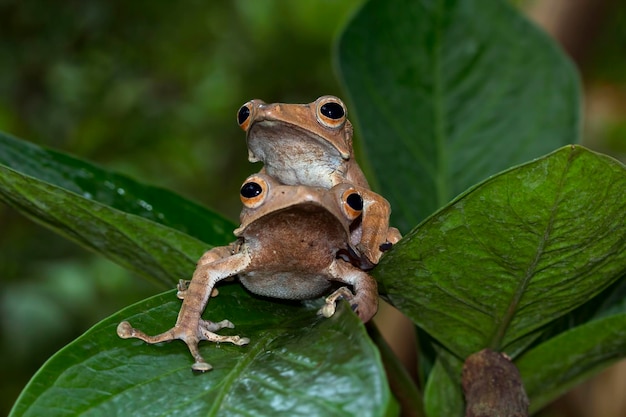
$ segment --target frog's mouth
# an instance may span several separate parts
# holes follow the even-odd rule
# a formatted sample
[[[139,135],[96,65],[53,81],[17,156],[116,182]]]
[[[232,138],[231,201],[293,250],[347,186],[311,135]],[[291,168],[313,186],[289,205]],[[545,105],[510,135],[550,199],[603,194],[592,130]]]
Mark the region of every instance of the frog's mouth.
[[[311,201],[305,197],[300,201],[297,200],[284,203],[283,207],[278,207],[270,213],[256,212],[252,212],[246,220],[248,224],[246,228],[241,227],[235,230],[236,235],[255,227],[259,227],[260,220],[264,221],[261,223],[284,222],[287,227],[299,229],[297,225],[303,223],[304,217],[315,217],[318,221],[309,222],[319,228],[321,218],[324,224],[332,224],[336,227],[342,229],[345,233],[349,233],[349,226],[344,222],[340,212],[336,209],[331,209],[317,201]]]
[[[325,138],[299,126],[282,121],[263,120],[255,122],[247,131],[247,141],[250,154],[251,162],[265,161],[265,163],[276,158],[282,158],[286,155],[293,155],[304,156],[309,155],[314,156],[318,159],[349,159],[350,155],[345,153],[330,141]]]

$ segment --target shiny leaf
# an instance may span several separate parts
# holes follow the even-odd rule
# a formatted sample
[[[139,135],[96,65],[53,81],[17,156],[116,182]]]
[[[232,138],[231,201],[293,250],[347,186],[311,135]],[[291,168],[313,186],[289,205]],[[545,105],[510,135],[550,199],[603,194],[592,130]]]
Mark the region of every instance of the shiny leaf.
[[[151,346],[135,339],[121,340],[116,335],[116,325],[126,318],[134,325],[148,332],[162,332],[174,324],[180,304],[172,291],[143,301],[126,309],[103,321],[51,358],[38,372],[21,395],[10,416],[128,415],[141,416],[238,416],[261,415],[284,416],[375,416],[394,415],[395,405],[391,397],[377,351],[367,336],[362,324],[346,303],[342,303],[336,314],[329,320],[315,314],[318,305],[281,304],[252,297],[238,285],[220,286],[220,294],[209,301],[207,317],[218,320],[229,318],[238,328],[219,331],[244,335],[251,339],[250,345],[242,347],[226,344],[217,345],[208,343],[201,345],[201,353],[215,368],[205,374],[193,374],[190,368],[193,361],[185,345],[181,341]]]
[[[114,261],[145,276],[158,281],[171,288],[179,279],[189,279],[193,272],[197,260],[210,246],[182,232],[133,214],[123,212],[35,178],[20,173],[0,165],[0,199],[40,223],[88,248],[108,257]]]
[[[521,374],[528,395],[531,401],[531,412],[537,411],[557,398],[578,383],[595,374],[626,355],[626,312],[593,321],[567,331],[541,344],[525,353],[516,363]]]
[[[48,150],[31,143],[14,138],[0,132],[0,164],[21,174],[72,192],[82,197],[111,207],[126,213],[134,214],[163,225],[179,230],[213,246],[223,245],[232,241],[234,224],[217,214],[168,190],[141,184],[125,176],[108,171],[93,164],[53,150]]]
[[[463,393],[461,387],[461,375],[463,362],[459,360],[454,360],[452,356],[441,351],[439,353],[443,355],[438,358],[433,367],[428,379],[424,394],[424,400],[427,417],[463,417],[465,407]]]
[[[619,162],[577,146],[568,146],[546,156],[493,177],[462,195],[449,205],[437,212],[410,233],[385,256],[374,272],[391,302],[448,349],[461,358],[486,347],[507,352],[514,356],[536,338],[547,324],[589,300],[620,277],[626,269],[626,169]]]
[[[348,90],[361,134],[382,194],[389,199],[393,208],[392,223],[405,232],[469,187],[500,171],[542,155],[578,139],[579,111],[580,106],[578,80],[573,67],[549,38],[503,0],[370,0],[354,17],[342,35],[338,47],[337,61],[341,77]]]

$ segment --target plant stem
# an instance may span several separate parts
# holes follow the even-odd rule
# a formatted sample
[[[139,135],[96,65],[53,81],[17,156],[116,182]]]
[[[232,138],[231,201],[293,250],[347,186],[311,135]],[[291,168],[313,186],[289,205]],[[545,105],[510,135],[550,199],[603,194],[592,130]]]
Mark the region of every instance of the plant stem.
[[[404,417],[426,417],[424,410],[422,394],[409,374],[402,364],[393,352],[374,323],[371,320],[367,325],[368,332],[373,341],[377,346],[380,352],[383,363],[391,389],[399,403]]]

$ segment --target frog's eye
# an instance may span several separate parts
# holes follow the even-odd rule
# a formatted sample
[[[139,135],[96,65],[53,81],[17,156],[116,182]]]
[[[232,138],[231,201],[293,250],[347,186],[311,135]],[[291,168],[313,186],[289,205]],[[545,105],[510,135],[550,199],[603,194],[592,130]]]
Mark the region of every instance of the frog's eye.
[[[249,125],[251,112],[250,105],[251,107],[251,102],[244,104],[239,110],[237,115],[237,119],[238,123],[243,130],[246,132]]]
[[[258,177],[254,177],[248,179],[242,186],[240,190],[240,196],[241,200],[245,207],[250,208],[255,208],[261,205],[264,201],[267,194],[268,185],[262,178]]]
[[[361,195],[353,189],[348,189],[343,193],[342,198],[342,209],[345,215],[351,220],[358,218],[362,214],[364,204]]]
[[[330,96],[323,96],[317,100],[316,109],[318,121],[323,125],[330,128],[341,128],[345,123],[347,111],[342,101],[336,97]]]

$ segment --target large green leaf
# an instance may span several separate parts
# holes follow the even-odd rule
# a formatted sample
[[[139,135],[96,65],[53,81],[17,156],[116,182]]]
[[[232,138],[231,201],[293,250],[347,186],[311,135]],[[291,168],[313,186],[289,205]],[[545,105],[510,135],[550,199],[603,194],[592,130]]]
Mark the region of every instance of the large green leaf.
[[[195,376],[190,368],[193,361],[185,345],[177,342],[150,346],[138,340],[122,340],[116,337],[116,326],[122,320],[129,319],[132,324],[146,331],[155,333],[163,331],[174,324],[180,304],[172,291],[143,301],[120,312],[98,324],[49,360],[32,379],[16,403],[10,416],[72,416],[83,415],[122,416],[252,416],[377,416],[392,415],[395,410],[377,351],[369,339],[361,322],[344,302],[332,318],[326,319],[316,315],[316,307],[275,303],[252,297],[237,284],[220,287],[220,294],[209,301],[208,316],[213,319],[231,319],[238,328],[229,331],[251,338],[250,344],[244,347],[227,344],[201,344],[201,352],[215,368],[209,372]]]
[[[0,165],[0,199],[42,224],[88,248],[100,253],[118,263],[152,279],[159,281],[169,288],[180,279],[187,279],[191,277],[197,260],[210,246],[182,232],[136,215],[126,213],[35,178],[20,173],[4,166]]]
[[[531,401],[531,412],[537,411],[557,398],[576,384],[605,368],[612,363],[626,356],[626,312],[592,321],[567,331],[541,344],[525,353],[516,363],[520,371],[528,395]]]
[[[577,76],[572,66],[549,38],[502,0],[370,0],[353,18],[340,39],[337,60],[340,73],[358,117],[358,124],[382,192],[389,199],[394,210],[392,221],[405,232],[470,186],[500,171],[542,155],[579,139],[579,90]]]
[[[619,162],[577,146],[568,146],[546,156],[493,177],[459,197],[452,203],[433,215],[409,234],[388,253],[374,271],[390,301],[446,347],[461,358],[486,347],[505,351],[514,356],[537,336],[545,325],[592,298],[626,272],[626,169]]]
[[[53,150],[47,150],[31,143],[20,140],[0,132],[0,164],[26,176],[32,177],[76,194],[84,198],[95,201],[127,213],[134,214],[186,233],[213,246],[223,245],[233,241],[232,231],[235,225],[221,216],[168,190],[141,184],[125,176],[108,171],[90,163]],[[72,201],[65,201],[71,205]]]

